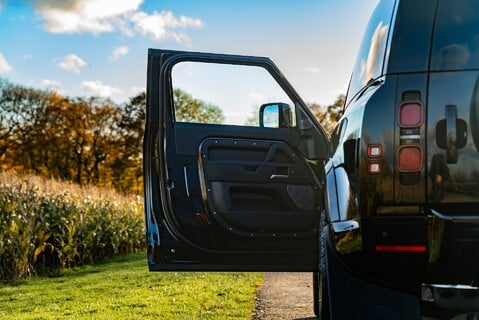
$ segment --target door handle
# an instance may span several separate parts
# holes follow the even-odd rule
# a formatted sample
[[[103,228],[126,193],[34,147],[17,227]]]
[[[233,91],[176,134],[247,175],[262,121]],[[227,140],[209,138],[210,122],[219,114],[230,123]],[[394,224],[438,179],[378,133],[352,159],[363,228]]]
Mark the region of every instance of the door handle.
[[[467,140],[467,122],[457,117],[457,105],[446,105],[445,110],[445,118],[437,122],[436,129],[436,142],[439,148],[446,150],[446,163],[457,163],[458,159],[458,150],[465,147]]]
[[[457,128],[456,124],[457,118],[457,105],[446,105],[445,113],[446,125],[446,163],[457,163],[457,147],[456,143],[457,139]]]
[[[285,174],[272,174],[270,177],[271,180],[282,179],[288,179],[289,177],[289,175]]]

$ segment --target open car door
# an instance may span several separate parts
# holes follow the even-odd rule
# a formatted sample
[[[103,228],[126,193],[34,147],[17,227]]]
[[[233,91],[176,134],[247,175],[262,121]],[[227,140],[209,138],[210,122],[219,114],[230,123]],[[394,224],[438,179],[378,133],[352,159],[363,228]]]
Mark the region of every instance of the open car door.
[[[302,101],[274,64],[266,58],[172,51],[150,49],[148,55],[147,110],[144,146],[144,182],[146,226],[149,270],[262,270],[317,271],[319,267],[319,227],[324,198],[324,164],[330,154],[327,136]]]

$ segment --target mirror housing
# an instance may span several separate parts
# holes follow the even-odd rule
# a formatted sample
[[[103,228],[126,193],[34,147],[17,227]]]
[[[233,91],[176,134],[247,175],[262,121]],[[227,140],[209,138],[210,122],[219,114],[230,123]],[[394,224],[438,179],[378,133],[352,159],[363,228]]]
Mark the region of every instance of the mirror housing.
[[[292,113],[291,108],[288,104],[284,103],[268,103],[260,106],[259,121],[260,127],[277,128],[288,128],[292,126]]]

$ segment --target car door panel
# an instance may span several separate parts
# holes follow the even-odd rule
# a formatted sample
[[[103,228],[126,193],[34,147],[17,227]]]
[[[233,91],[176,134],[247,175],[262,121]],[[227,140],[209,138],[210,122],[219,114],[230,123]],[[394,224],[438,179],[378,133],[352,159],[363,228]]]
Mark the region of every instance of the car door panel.
[[[253,233],[260,235],[275,233],[278,237],[283,232],[314,232],[309,226],[316,225],[318,217],[315,208],[315,199],[321,196],[315,197],[314,182],[306,168],[295,155],[294,151],[286,143],[278,141],[263,141],[243,139],[209,138],[202,142],[200,149],[201,166],[203,170],[204,189],[208,190],[208,204],[214,218],[230,231],[249,236]]]
[[[203,139],[195,149],[197,154],[193,156],[175,156],[175,160],[169,169],[170,180],[175,182],[170,191],[176,219],[182,228],[189,226],[196,228],[209,228],[212,234],[228,232],[236,237],[221,236],[222,241],[216,241],[220,236],[211,239],[195,232],[189,231],[185,237],[210,249],[223,249],[231,246],[230,239],[237,247],[238,236],[243,238],[260,237],[264,239],[275,238],[291,238],[293,233],[295,238],[306,237],[310,240],[317,236],[319,219],[318,209],[321,201],[321,190],[312,178],[312,173],[306,163],[297,156],[286,141],[253,140],[242,138],[238,135],[236,138],[210,137]],[[300,247],[310,246],[306,241]],[[182,149],[174,146],[175,150]]]
[[[323,204],[322,169],[327,153],[327,138],[318,124],[307,120],[309,114],[300,98],[268,59],[155,50],[149,51],[147,106],[144,151],[147,235],[149,262],[151,270],[283,270],[312,271],[317,269],[320,212]],[[235,125],[182,121],[176,110],[175,82],[171,76],[175,63],[190,61],[263,67],[291,100],[290,104],[295,106],[298,125],[292,122],[292,127],[268,128],[252,125]],[[187,107],[196,107],[192,101]]]

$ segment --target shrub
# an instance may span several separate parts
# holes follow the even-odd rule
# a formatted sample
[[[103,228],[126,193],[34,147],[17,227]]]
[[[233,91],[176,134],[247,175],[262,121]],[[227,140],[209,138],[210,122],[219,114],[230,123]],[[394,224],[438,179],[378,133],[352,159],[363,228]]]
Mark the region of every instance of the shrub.
[[[62,268],[93,263],[108,257],[133,253],[145,249],[144,224],[140,198],[121,196],[112,191],[95,188],[82,188],[72,184],[42,179],[34,176],[21,177],[0,173],[0,280],[15,280],[36,275],[58,273]]]

